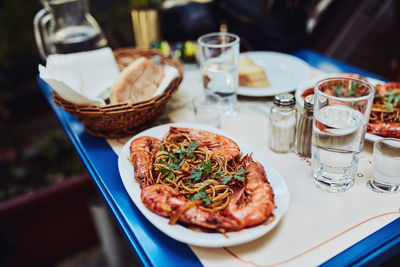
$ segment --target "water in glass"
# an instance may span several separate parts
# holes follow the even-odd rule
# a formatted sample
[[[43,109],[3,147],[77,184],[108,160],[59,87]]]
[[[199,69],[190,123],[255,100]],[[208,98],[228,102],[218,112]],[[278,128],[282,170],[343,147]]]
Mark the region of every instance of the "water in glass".
[[[373,159],[373,168],[372,175],[371,179],[367,182],[368,187],[373,190],[379,192],[387,192],[391,193],[400,192],[400,140],[392,138],[384,138],[379,140],[374,144]]]
[[[206,64],[202,67],[202,71],[204,87],[207,92],[205,93],[215,93],[221,96],[222,100],[222,108],[224,113],[235,110],[237,98],[236,94],[237,78],[238,75],[236,66],[228,63],[222,62],[211,62]]]
[[[366,128],[366,124],[363,114],[356,110],[342,105],[332,105],[321,108],[314,116],[312,150],[313,178],[317,185],[332,192],[344,191],[353,185],[355,173],[356,173],[359,159],[359,155],[362,149]]]

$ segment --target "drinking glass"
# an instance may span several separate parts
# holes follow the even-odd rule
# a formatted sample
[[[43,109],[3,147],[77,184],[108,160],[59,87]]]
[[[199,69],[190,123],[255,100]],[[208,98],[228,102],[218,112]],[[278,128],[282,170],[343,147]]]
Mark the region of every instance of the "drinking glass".
[[[315,87],[314,92],[315,97],[314,108],[312,143],[312,177],[315,184],[319,187],[330,192],[342,192],[347,190],[353,185],[358,166],[360,153],[363,147],[365,135],[369,118],[375,90],[369,83],[358,79],[348,78],[329,78],[319,82]]]
[[[196,121],[198,123],[205,124],[214,127],[219,128],[221,121],[220,111],[221,97],[216,94],[207,94],[193,99],[193,104]]]
[[[373,154],[373,170],[371,179],[367,183],[368,187],[373,190],[379,192],[385,192],[394,193],[400,191],[400,140],[392,138],[383,138],[374,143]]]
[[[236,114],[237,91],[238,87],[238,68],[239,46],[240,38],[233,34],[222,32],[210,33],[202,36],[197,40],[200,48],[200,65],[203,78],[203,84],[206,94],[211,93],[216,93],[222,97],[222,105],[221,105],[224,115],[231,116]]]

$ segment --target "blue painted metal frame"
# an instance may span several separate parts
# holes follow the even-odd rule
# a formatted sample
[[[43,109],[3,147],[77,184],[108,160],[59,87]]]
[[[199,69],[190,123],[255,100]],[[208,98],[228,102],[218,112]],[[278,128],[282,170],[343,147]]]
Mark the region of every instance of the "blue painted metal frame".
[[[137,259],[144,266],[171,266],[177,263],[182,266],[201,266],[199,260],[187,245],[170,238],[153,226],[141,213],[132,202],[123,185],[119,175],[117,164],[117,157],[108,144],[104,139],[91,136],[84,129],[82,124],[73,116],[64,111],[53,103],[51,99],[51,89],[44,81],[39,78],[38,81],[43,92],[65,130],[68,136],[78,152],[81,159],[92,177],[93,182],[109,209]]]
[[[119,177],[117,165],[117,157],[105,140],[91,136],[84,129],[82,124],[73,116],[64,111],[53,103],[51,99],[51,88],[39,77],[38,82],[40,87],[82,160],[92,177],[93,182],[109,209],[137,259],[144,266],[201,266],[200,261],[186,244],[173,240],[161,232],[146,220],[130,199]],[[400,252],[400,218],[326,262],[322,266],[337,266],[375,264],[379,263]],[[330,64],[341,72],[353,72],[379,79],[383,79],[378,76],[324,56],[307,49],[302,49],[293,54],[308,62],[313,67],[320,68],[322,64]]]

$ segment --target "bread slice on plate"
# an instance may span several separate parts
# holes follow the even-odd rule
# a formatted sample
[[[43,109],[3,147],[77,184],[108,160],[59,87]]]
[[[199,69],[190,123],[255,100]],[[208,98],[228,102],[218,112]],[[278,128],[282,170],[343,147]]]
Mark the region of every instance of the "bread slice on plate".
[[[260,66],[254,63],[255,62],[248,57],[244,56],[239,59],[239,64],[238,68],[239,76],[239,85],[242,86],[261,88],[270,87],[270,83],[265,73],[264,69]]]
[[[111,104],[124,103],[133,103],[151,99],[154,95],[164,77],[164,72],[162,67],[153,63],[148,59],[141,56],[130,64],[121,72],[111,90],[110,95],[110,100]]]

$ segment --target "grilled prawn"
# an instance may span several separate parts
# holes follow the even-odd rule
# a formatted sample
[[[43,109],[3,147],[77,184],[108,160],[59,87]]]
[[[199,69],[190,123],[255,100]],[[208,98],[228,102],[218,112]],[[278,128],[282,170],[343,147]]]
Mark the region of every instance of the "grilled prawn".
[[[232,197],[229,204],[226,209],[226,212],[241,221],[244,225],[246,227],[257,225],[265,221],[270,217],[275,206],[274,201],[274,193],[267,179],[263,166],[258,162],[252,160],[251,156],[245,156],[242,161],[243,164],[248,172],[246,184],[242,189],[236,191]]]
[[[135,177],[136,180],[139,184],[141,189],[152,184],[153,184],[152,172],[152,168],[156,152],[158,151],[161,144],[161,140],[153,137],[148,136],[144,136],[134,139],[130,146],[130,153],[132,164],[133,162]]]
[[[170,127],[169,134],[168,132],[167,137],[172,134],[184,134],[188,136],[192,141],[196,141],[199,146],[204,146],[211,150],[218,150],[230,160],[238,159],[241,155],[239,147],[234,141],[224,136],[213,133],[207,131],[187,128],[174,127]]]
[[[400,124],[396,123],[391,123],[379,122],[377,123],[369,123],[368,126],[368,133],[377,135],[385,137],[389,137],[400,138]]]
[[[175,224],[178,220],[183,223],[195,225],[209,229],[223,229],[235,231],[242,229],[243,225],[240,220],[233,217],[224,215],[220,213],[206,210],[199,207],[198,205],[201,204],[202,200],[198,201],[191,201],[187,199],[179,192],[175,189],[169,186],[160,184],[155,184],[142,189],[141,198],[145,206],[151,211],[159,215],[170,218],[170,224]]]

